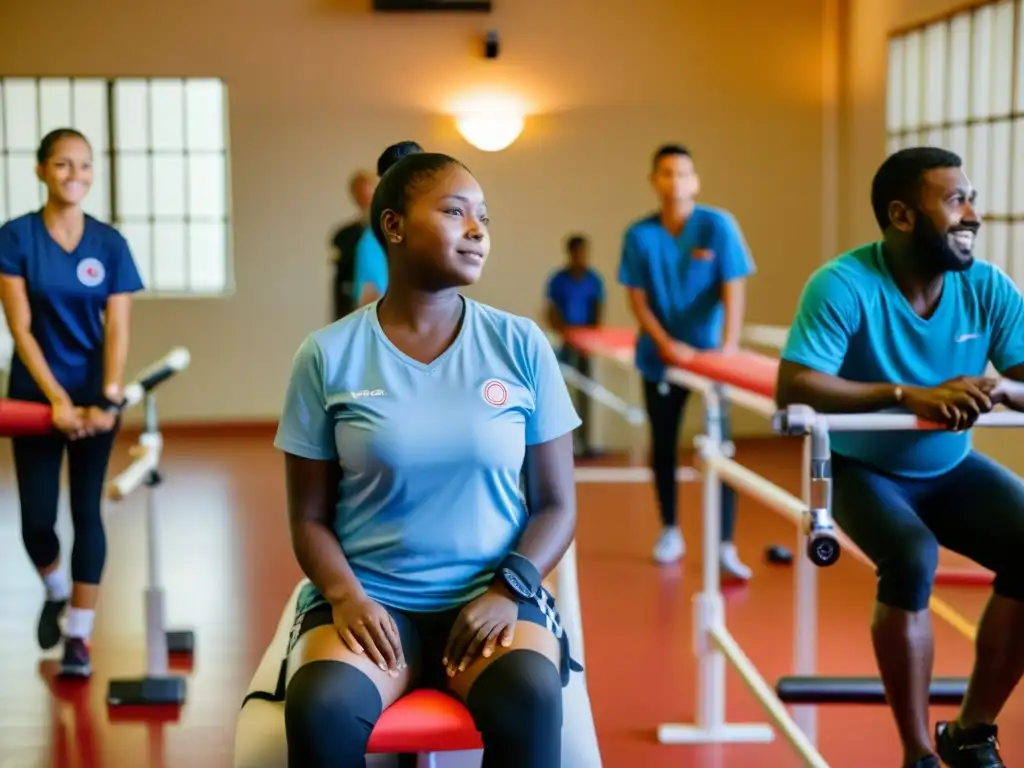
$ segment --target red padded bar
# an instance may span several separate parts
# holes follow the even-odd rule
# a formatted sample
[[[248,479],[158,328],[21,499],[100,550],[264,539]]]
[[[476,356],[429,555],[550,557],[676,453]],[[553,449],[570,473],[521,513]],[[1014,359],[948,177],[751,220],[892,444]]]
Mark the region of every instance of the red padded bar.
[[[701,352],[688,361],[675,363],[675,367],[717,382],[733,386],[760,395],[774,399],[776,382],[779,363],[778,359],[753,352],[741,351],[733,354],[725,354],[718,352]]]
[[[754,352],[742,351],[735,354],[724,354],[717,352],[701,352],[688,362],[674,362],[675,367],[715,381],[734,386],[770,398],[774,398],[779,361],[775,358]],[[620,352],[633,350],[637,336],[635,329],[621,328],[587,327],[570,329],[564,333],[564,341],[583,352],[597,355],[609,350]]]
[[[432,690],[419,690],[406,695],[384,711],[372,732],[367,752],[381,754],[438,752],[482,749],[482,741],[470,714],[463,704],[448,694]]]
[[[610,349],[617,351],[632,351],[635,347],[637,336],[636,330],[631,328],[596,327],[576,327],[566,331],[563,337],[566,342],[582,352],[593,354],[599,354],[603,351]]]
[[[0,436],[9,437],[49,434],[53,430],[51,408],[44,404],[8,399],[0,399]]]
[[[938,567],[934,579],[935,585],[959,586],[991,586],[994,581],[994,573],[986,569],[954,568],[946,568]]]

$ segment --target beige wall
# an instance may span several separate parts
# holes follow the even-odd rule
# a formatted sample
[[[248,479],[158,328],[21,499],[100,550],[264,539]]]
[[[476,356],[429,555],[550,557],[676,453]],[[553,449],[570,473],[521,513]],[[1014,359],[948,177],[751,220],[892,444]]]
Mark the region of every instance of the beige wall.
[[[890,31],[963,6],[963,0],[792,0],[783,7],[755,0],[709,3],[651,0],[641,4],[579,0],[502,2],[493,16],[373,16],[363,0],[192,0],[169,4],[100,0],[87,4],[58,1],[45,4],[5,3],[0,7],[0,75],[210,75],[226,78],[230,91],[236,293],[225,299],[139,301],[131,366],[143,364],[177,343],[193,351],[193,369],[162,396],[164,418],[182,421],[273,419],[277,414],[292,352],[302,337],[328,314],[327,233],[351,213],[343,182],[352,167],[370,164],[386,142],[411,137],[466,160],[485,185],[494,217],[494,255],[474,296],[517,313],[539,316],[542,280],[559,259],[560,240],[569,229],[589,232],[595,241],[595,263],[611,285],[610,322],[629,321],[621,293],[613,287],[622,226],[653,203],[644,179],[650,151],[661,141],[683,141],[695,150],[704,181],[704,200],[733,209],[746,231],[760,268],[750,287],[750,321],[787,324],[806,276],[825,256],[876,236],[867,199],[871,176],[884,154],[886,36]],[[519,143],[491,156],[471,149],[458,137],[444,112],[460,97],[495,88],[524,98],[533,114]],[[475,43],[488,27],[501,31],[502,57],[493,63],[480,59]],[[626,441],[628,432],[604,413],[598,433],[612,443]],[[988,435],[980,444],[1010,461],[1000,436]],[[608,370],[609,385],[627,392],[632,377]],[[740,418],[740,431],[757,431],[760,421]]]
[[[871,178],[886,153],[885,127],[887,61],[887,40],[890,33],[978,3],[961,0],[854,0],[844,5],[841,65],[840,176],[841,180],[839,237],[841,247],[845,248],[878,236],[877,227],[874,223],[869,203]]]
[[[704,200],[733,209],[751,242],[760,270],[750,289],[750,317],[759,322],[787,323],[804,278],[822,256],[822,0],[791,0],[782,7],[756,0],[709,3],[654,0],[634,4],[588,0],[502,0],[493,16],[373,16],[356,0],[183,0],[173,3],[56,0],[46,3],[0,3],[0,75],[219,75],[229,83],[237,293],[229,299],[139,301],[130,367],[143,364],[177,343],[192,349],[194,367],[162,397],[164,417],[177,420],[250,420],[276,417],[293,352],[304,335],[328,317],[327,234],[335,224],[351,214],[343,183],[353,166],[370,164],[386,143],[410,137],[464,159],[483,182],[492,209],[494,254],[473,296],[518,313],[538,316],[543,279],[560,258],[560,242],[568,230],[588,231],[594,239],[596,264],[611,285],[610,321],[628,320],[622,295],[613,285],[622,226],[653,204],[645,179],[650,152],[662,141],[683,141],[692,147],[704,176]],[[467,147],[441,112],[458,96],[495,86],[525,97],[534,112],[519,143],[502,154],[486,155]],[[502,33],[501,60],[483,61],[475,48],[480,34],[492,26]]]

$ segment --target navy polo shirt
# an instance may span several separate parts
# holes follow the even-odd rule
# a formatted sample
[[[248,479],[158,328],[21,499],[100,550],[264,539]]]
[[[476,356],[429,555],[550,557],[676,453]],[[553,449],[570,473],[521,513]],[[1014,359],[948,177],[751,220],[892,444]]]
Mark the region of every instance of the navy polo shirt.
[[[98,402],[103,390],[104,315],[108,298],[113,295],[140,291],[144,287],[126,240],[118,230],[87,215],[81,241],[72,252],[65,251],[52,237],[44,224],[41,210],[10,220],[0,230],[0,274],[24,278],[31,312],[31,333],[39,345],[54,376],[76,404],[90,404]],[[46,403],[45,396],[15,351],[10,372],[8,397]]]

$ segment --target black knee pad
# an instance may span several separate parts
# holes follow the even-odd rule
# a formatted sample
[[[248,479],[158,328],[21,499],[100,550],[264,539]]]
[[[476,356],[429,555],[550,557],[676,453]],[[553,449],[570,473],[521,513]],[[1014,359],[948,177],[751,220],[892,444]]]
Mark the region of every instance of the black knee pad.
[[[366,748],[373,728],[382,713],[382,700],[379,692],[369,677],[352,665],[335,661],[314,661],[303,666],[292,676],[285,693],[285,715],[289,768],[364,768]]]
[[[927,608],[933,587],[935,574],[938,564],[938,545],[934,539],[922,537],[919,541],[908,541],[897,556],[890,557],[878,566],[878,602],[896,608],[916,613]]]
[[[482,736],[485,752],[483,767],[488,768],[559,768],[561,753],[562,705],[562,689],[560,673],[555,664],[543,654],[530,650],[514,650],[494,661],[475,681],[467,698],[467,705]]]

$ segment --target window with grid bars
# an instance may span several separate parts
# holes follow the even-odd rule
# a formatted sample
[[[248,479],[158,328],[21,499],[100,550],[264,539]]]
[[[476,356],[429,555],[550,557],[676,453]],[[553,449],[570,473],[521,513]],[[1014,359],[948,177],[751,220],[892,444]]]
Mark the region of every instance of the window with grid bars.
[[[38,208],[45,202],[45,189],[35,176],[36,150],[42,137],[56,127],[72,127],[86,135],[92,145],[95,159],[95,181],[83,205],[86,212],[115,226],[126,236],[147,289],[144,296],[214,296],[228,293],[232,286],[227,110],[225,85],[217,79],[144,79],[0,78],[0,220],[6,220]]]
[[[1024,11],[1021,0],[998,0],[896,35],[889,39],[888,67],[887,137],[889,153],[908,146],[942,146],[959,154],[978,193],[977,209],[984,221],[974,253],[1004,269],[1024,289],[1024,54]]]

